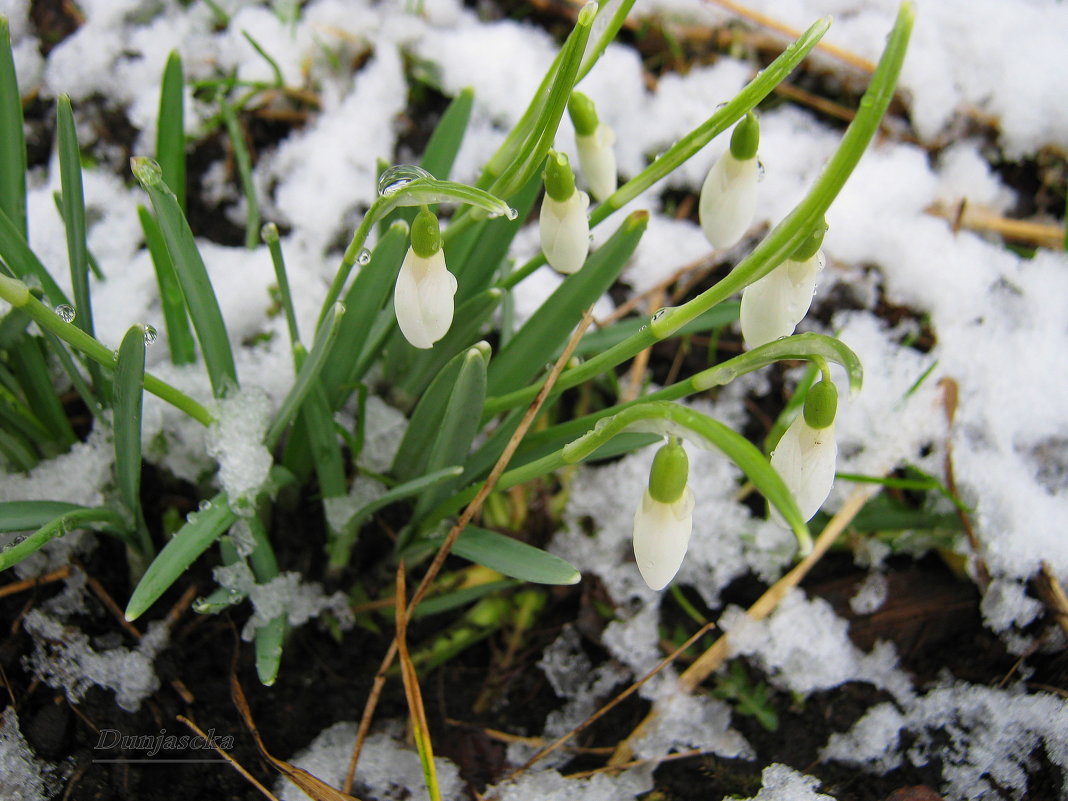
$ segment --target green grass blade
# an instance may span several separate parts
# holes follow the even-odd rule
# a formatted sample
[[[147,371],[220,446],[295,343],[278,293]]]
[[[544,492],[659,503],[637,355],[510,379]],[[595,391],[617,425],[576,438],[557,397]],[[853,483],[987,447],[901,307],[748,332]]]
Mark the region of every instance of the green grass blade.
[[[257,629],[254,636],[257,674],[262,684],[269,686],[274,684],[279,670],[284,638],[287,630],[287,615],[283,612],[264,626]],[[266,584],[279,575],[279,571],[276,558],[268,538],[264,525],[258,515],[254,515],[247,520],[255,545],[254,549],[250,557],[251,567],[258,584]]]
[[[61,196],[62,214],[65,225],[72,287],[77,314],[73,322],[90,336],[94,335],[94,331],[89,282],[88,256],[86,242],[87,228],[79,149],[70,99],[62,94],[57,101],[57,148],[60,166],[62,192]]]
[[[150,556],[154,550],[141,509],[140,494],[142,463],[141,427],[144,387],[145,363],[145,328],[139,324],[131,327],[123,338],[119,351],[114,380],[114,419],[115,475],[120,498],[129,514],[131,530],[136,531],[141,556]]]
[[[27,229],[26,198],[26,182],[27,160],[24,134],[22,105],[14,66],[8,21],[6,17],[0,14],[0,208],[12,222],[16,230],[25,238]]]
[[[306,359],[302,359],[294,384],[284,399],[266,436],[267,448],[272,449],[276,445],[284,430],[292,420],[313,386],[321,386],[318,381],[320,373],[326,361],[326,357],[337,336],[345,310],[343,303],[335,303],[333,313],[318,331],[311,351]]]
[[[89,507],[59,501],[35,500],[32,501],[12,501],[0,503],[0,532],[11,532],[35,530],[62,515]]]
[[[378,317],[391,294],[408,245],[409,228],[405,222],[395,222],[379,240],[367,265],[361,267],[344,298],[346,313],[342,320],[335,346],[331,350],[322,371],[322,380],[333,408],[338,408],[350,394],[352,388],[359,379],[357,372],[358,362],[364,360],[354,358],[354,354],[360,354],[363,350],[373,323]]]
[[[570,585],[578,583],[581,578],[579,571],[563,559],[531,545],[501,534],[469,525],[459,536],[452,548],[452,552],[466,559],[490,568],[510,577],[529,582],[554,585]]]
[[[189,515],[186,522],[165,545],[148,567],[132,594],[125,613],[127,620],[135,620],[155,602],[217,538],[227,531],[238,517],[231,509],[226,493],[219,493],[203,508]]]
[[[66,413],[55,392],[47,362],[39,338],[25,335],[8,354],[12,369],[18,380],[28,407],[34,410],[40,420],[48,427],[61,450],[65,450],[77,440]]]
[[[472,88],[465,88],[450,102],[431,135],[421,160],[421,166],[437,178],[442,179],[448,178],[464,137],[473,106],[474,94]]]
[[[147,248],[153,263],[159,289],[169,350],[174,365],[190,364],[196,361],[196,347],[187,312],[185,299],[161,229],[157,221],[147,209],[139,204],[138,213]]]
[[[299,330],[285,263],[284,255],[282,250],[277,227],[274,223],[266,223],[261,230],[261,238],[268,247],[277,282],[279,299],[286,318],[291,347],[300,344]]]
[[[245,247],[252,250],[258,245],[261,217],[252,176],[251,158],[245,142],[245,137],[238,120],[233,106],[223,100],[221,104],[222,116],[233,151],[238,173],[246,203],[246,216]]]
[[[215,396],[222,397],[229,388],[238,385],[236,369],[225,325],[210,279],[188,223],[179,206],[176,197],[163,181],[160,167],[149,159],[135,158],[132,162],[134,173],[149,196],[173,261],[201,349]]]
[[[46,299],[53,307],[70,304],[69,300],[56,282],[28,245],[24,235],[4,210],[0,208],[0,259],[10,267],[16,277],[32,283],[37,282],[43,291]]]
[[[28,472],[39,464],[38,451],[29,440],[21,434],[16,426],[12,426],[6,418],[1,421],[6,425],[0,426],[0,452],[10,467],[17,471]]]
[[[0,572],[21,561],[44,546],[50,540],[79,528],[94,524],[103,524],[119,532],[123,530],[123,520],[114,512],[105,508],[88,508],[81,507],[63,513],[42,526],[23,540],[0,551]]]
[[[566,279],[520,329],[495,358],[490,367],[488,391],[490,395],[499,395],[526,385],[564,346],[574,327],[579,323],[586,308],[590,306],[611,286],[634,251],[647,226],[648,214],[643,211],[630,215],[608,241],[590,256],[583,268]]]
[[[186,208],[186,163],[184,121],[184,79],[181,59],[178,51],[171,51],[163,74],[157,123],[156,158],[162,170],[163,180],[174,192],[179,206],[184,212]]]
[[[347,565],[351,549],[355,543],[357,534],[364,523],[377,511],[391,504],[416,495],[442,482],[460,476],[462,469],[458,466],[452,466],[425,475],[394,487],[375,500],[362,507],[345,523],[342,535],[329,545],[331,568],[340,569]]]
[[[62,368],[69,378],[76,391],[83,400],[92,415],[96,416],[100,414],[103,408],[95,393],[81,373],[75,360],[60,338],[50,331],[45,331],[43,338],[48,350],[54,355]],[[92,367],[96,368],[95,363],[90,363]]]

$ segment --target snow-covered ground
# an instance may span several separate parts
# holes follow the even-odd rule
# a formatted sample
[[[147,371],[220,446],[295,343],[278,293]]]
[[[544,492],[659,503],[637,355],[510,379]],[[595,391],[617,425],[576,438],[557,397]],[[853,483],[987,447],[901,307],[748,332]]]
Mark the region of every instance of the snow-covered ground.
[[[1026,586],[1045,563],[1068,583],[1068,371],[1068,257],[1047,248],[1023,259],[997,239],[960,229],[928,210],[966,203],[1005,213],[1017,200],[989,163],[1068,148],[1068,6],[1049,0],[922,0],[900,87],[913,136],[886,135],[867,154],[828,215],[827,258],[815,306],[841,283],[861,309],[834,314],[830,328],[860,355],[866,370],[864,390],[845,401],[838,422],[840,471],[878,476],[907,463],[940,477],[949,446],[961,499],[972,509],[979,554],[993,579],[982,607],[986,622],[1018,654],[1031,646],[1022,629],[1043,611]],[[403,162],[418,156],[397,151],[396,117],[407,105],[403,53],[432,64],[446,93],[473,86],[476,107],[453,177],[468,181],[518,117],[553,56],[555,44],[541,28],[510,21],[487,22],[455,0],[373,3],[368,0],[312,0],[290,26],[263,3],[222,0],[232,22],[220,33],[208,5],[167,0],[151,15],[140,0],[81,0],[86,23],[42,59],[25,0],[0,0],[0,11],[10,19],[21,91],[49,98],[67,92],[75,107],[97,93],[124,109],[141,132],[137,152],[152,153],[160,74],[169,51],[180,50],[189,81],[235,72],[240,79],[272,80],[271,67],[241,35],[245,30],[276,59],[288,86],[316,85],[323,111],[273,151],[261,153],[254,175],[265,215],[293,231],[284,242],[301,327],[310,331],[338,257],[331,249],[375,194],[375,159]],[[1042,745],[1051,761],[1068,771],[1068,710],[1052,695],[947,682],[937,687],[912,688],[890,647],[860,653],[826,603],[795,590],[768,621],[754,624],[733,608],[723,612],[736,649],[765,668],[773,685],[803,694],[858,678],[882,687],[894,696],[827,744],[823,756],[877,771],[931,755],[933,731],[948,732],[956,748],[943,773],[946,798],[998,797],[1024,797],[1030,753]],[[605,644],[620,663],[639,676],[660,659],[656,630],[660,597],[641,583],[630,554],[631,499],[641,494],[652,454],[641,452],[605,468],[583,468],[572,483],[567,521],[552,547],[582,571],[600,576],[624,617],[605,632]],[[752,76],[751,64],[726,58],[645,84],[636,52],[614,44],[581,86],[616,132],[619,169],[625,179],[704,119]],[[789,564],[790,542],[735,499],[737,470],[714,452],[692,453],[697,510],[691,549],[678,578],[714,606],[727,583],[749,571],[772,580]],[[90,246],[109,278],[93,287],[98,337],[115,347],[132,322],[159,322],[161,314],[135,211],[144,195],[104,166],[85,173]],[[266,318],[273,275],[266,252],[204,244],[204,253],[234,342],[277,328],[276,346],[239,351],[238,371],[277,405],[293,375],[280,320]],[[760,156],[766,169],[754,225],[773,224],[799,199],[837,143],[838,133],[798,105],[785,105],[763,114]],[[642,690],[671,711],[638,752],[649,758],[692,747],[728,755],[751,754],[720,701],[674,697],[674,675],[668,670]],[[874,62],[897,13],[893,0],[753,0],[749,6],[800,29],[827,13],[836,18],[826,41]],[[623,278],[639,292],[709,251],[698,225],[661,215],[660,184],[595,230],[596,246],[636,207],[653,211],[651,224]],[[610,666],[588,666],[585,683],[573,684],[582,649],[561,638],[541,663],[567,702],[548,722],[550,737],[581,721],[615,681]],[[546,768],[500,791],[499,799],[621,800],[652,788],[648,767],[589,781],[571,781]],[[75,500],[93,502],[109,472],[92,459],[110,447],[93,440],[29,478],[5,477],[0,499],[32,497],[74,468],[87,479]],[[52,200],[60,179],[55,165],[32,175],[29,240],[45,265],[66,264],[64,234]],[[899,343],[915,331],[904,324],[892,330],[872,312],[878,294],[924,318],[937,340],[926,354]],[[636,12],[692,23],[721,23],[727,12],[701,0],[638,0]],[[783,766],[768,766],[760,800],[824,798],[808,779]],[[208,458],[194,432],[178,431],[167,465],[181,475],[196,475]],[[762,386],[759,374],[729,386],[706,411],[728,424],[741,423],[745,393]],[[20,765],[40,783],[39,771],[7,715],[0,736],[0,766]],[[695,190],[726,142],[717,139],[669,180],[670,187]],[[532,310],[560,280],[546,267],[518,287],[517,310]],[[160,346],[149,350],[149,368],[205,397],[207,384],[168,366]],[[146,399],[145,438],[180,426],[175,412]],[[187,133],[195,137],[213,110],[187,98]],[[958,412],[950,425],[943,410],[943,378],[959,386]],[[371,54],[356,75],[334,67],[327,51],[346,63],[363,50]],[[876,609],[881,554],[870,553],[873,595],[857,602]],[[516,256],[525,258],[537,245],[533,225],[517,239]],[[863,83],[863,73],[821,54],[816,60]],[[565,117],[556,146],[575,157],[571,125]],[[978,116],[995,121],[993,143],[967,121]],[[80,144],[93,149],[98,133],[79,117]],[[853,487],[840,480],[826,508],[837,509]],[[238,189],[219,181],[190,191],[234,195]],[[597,536],[583,534],[577,520],[592,517]]]

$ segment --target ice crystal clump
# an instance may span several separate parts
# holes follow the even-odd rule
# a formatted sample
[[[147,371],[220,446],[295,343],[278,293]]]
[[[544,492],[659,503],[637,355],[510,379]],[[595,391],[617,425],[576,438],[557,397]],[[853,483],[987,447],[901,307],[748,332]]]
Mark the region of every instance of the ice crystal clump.
[[[266,481],[274,460],[263,441],[270,423],[271,403],[266,394],[257,388],[244,388],[219,401],[216,420],[209,429],[207,437],[207,451],[219,464],[218,481],[232,503],[254,497]]]

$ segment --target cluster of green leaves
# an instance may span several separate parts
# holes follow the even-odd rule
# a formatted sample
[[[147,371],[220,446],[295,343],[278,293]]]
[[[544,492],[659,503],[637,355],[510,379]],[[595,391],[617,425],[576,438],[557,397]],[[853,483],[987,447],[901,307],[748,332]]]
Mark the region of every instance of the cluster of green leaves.
[[[474,496],[500,457],[544,380],[544,366],[558,357],[587,309],[614,283],[646,230],[647,214],[632,213],[528,321],[514,328],[507,313],[510,290],[545,261],[541,255],[516,268],[508,260],[509,247],[538,196],[541,169],[572,90],[615,36],[633,2],[621,2],[592,41],[597,7],[586,7],[521,119],[472,187],[447,180],[471,113],[472,93],[460,92],[441,119],[415,172],[390,186],[368,209],[341,261],[309,347],[300,340],[278,230],[249,216],[247,234],[267,243],[288,325],[296,379],[269,425],[264,444],[276,458],[269,480],[256,498],[239,503],[222,492],[203,502],[166,543],[153,543],[139,506],[141,398],[148,390],[207,426],[214,421],[210,410],[144,370],[145,326],[135,322],[116,353],[94,337],[79,155],[69,101],[58,101],[58,143],[74,299],[68,299],[26,243],[25,162],[21,109],[6,27],[0,29],[0,293],[11,307],[0,321],[0,458],[22,471],[70,447],[77,438],[52,387],[51,367],[58,363],[98,423],[114,427],[116,496],[99,509],[74,508],[49,498],[0,506],[0,530],[35,532],[0,555],[1,570],[74,527],[97,526],[127,541],[137,583],[125,611],[130,620],[142,615],[213,544],[223,565],[246,558],[229,532],[240,522],[251,534],[250,568],[259,584],[278,576],[270,509],[281,486],[307,486],[314,475],[329,525],[325,540],[330,566],[341,574],[364,524],[386,504],[407,503],[408,521],[396,539],[395,555],[412,561],[441,543],[441,524]],[[803,544],[809,535],[792,497],[760,451],[731,429],[673,402],[783,359],[832,360],[844,366],[854,387],[862,376],[855,354],[832,338],[807,333],[764,345],[634,401],[610,403],[582,417],[545,425],[522,442],[497,485],[501,490],[548,474],[568,464],[620,455],[681,429],[732,458],[781,512]],[[624,320],[586,335],[575,352],[584,360],[561,373],[547,405],[565,389],[612,374],[613,368],[660,340],[718,329],[737,317],[730,296],[783,262],[822,218],[872,138],[893,92],[912,21],[906,5],[854,122],[813,190],[724,280],[687,303],[649,320]],[[206,268],[184,212],[185,148],[180,106],[184,88],[180,61],[173,55],[163,77],[156,159],[134,158],[133,169],[150,202],[139,214],[157,274],[170,357],[176,365],[200,360],[220,401],[240,387],[230,338]],[[442,239],[457,285],[455,325],[431,350],[415,350],[397,330],[391,293],[407,248],[412,207],[441,202],[456,206]],[[820,19],[732,99],[592,211],[593,226],[663,178],[759,104],[810,53],[830,24]],[[391,399],[411,415],[383,496],[341,521],[329,513],[358,472],[369,375],[376,364]],[[492,530],[468,527],[455,543],[454,552],[519,581],[574,583],[579,573],[555,556]],[[256,632],[257,667],[266,684],[276,677],[287,622],[283,614]],[[338,429],[334,414],[352,402],[359,413],[356,433]],[[504,311],[495,350],[482,339],[499,309]],[[222,117],[232,135],[239,106],[223,99]],[[197,606],[205,610],[224,607],[225,595],[216,594]],[[53,311],[63,305],[78,310],[72,324]],[[380,235],[370,250],[367,238],[376,227]]]

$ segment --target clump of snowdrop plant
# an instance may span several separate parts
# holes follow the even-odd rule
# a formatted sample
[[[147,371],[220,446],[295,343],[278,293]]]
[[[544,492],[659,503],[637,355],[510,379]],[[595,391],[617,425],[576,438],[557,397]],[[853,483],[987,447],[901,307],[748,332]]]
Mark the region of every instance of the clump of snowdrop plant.
[[[283,581],[293,531],[272,525],[271,510],[300,488],[324,508],[325,531],[301,531],[299,549],[324,548],[331,578],[352,596],[390,590],[374,583],[401,562],[413,569],[439,548],[522,581],[564,585],[580,580],[577,570],[556,556],[488,528],[466,528],[447,541],[441,535],[489,481],[507,489],[592,456],[624,429],[669,436],[655,457],[647,490],[634,517],[633,544],[639,572],[654,590],[671,583],[687,551],[694,502],[681,438],[735,461],[805,550],[810,540],[805,522],[825,499],[834,473],[835,392],[826,365],[838,363],[856,390],[863,374],[855,354],[831,336],[790,334],[807,307],[819,254],[810,239],[878,128],[894,90],[912,24],[911,6],[904,5],[863,102],[824,172],[797,206],[720,283],[638,327],[624,320],[599,333],[615,344],[566,367],[549,393],[545,368],[562,352],[586,311],[616,283],[647,228],[648,212],[631,212],[591,255],[589,233],[734,126],[729,149],[713,166],[700,193],[700,224],[715,248],[739,242],[754,217],[759,129],[754,110],[818,43],[831,23],[820,19],[740,92],[618,188],[611,129],[599,121],[591,100],[574,89],[620,29],[633,3],[587,4],[525,113],[471,185],[448,180],[471,113],[474,95],[462,91],[445,112],[420,165],[389,167],[322,296],[314,332],[301,339],[278,225],[263,226],[264,251],[255,251],[259,217],[249,216],[248,255],[274,270],[286,334],[270,333],[294,367],[290,386],[253,410],[244,431],[256,431],[257,480],[232,499],[220,480],[171,537],[146,528],[140,502],[142,398],[149,391],[207,431],[215,424],[220,400],[240,398],[257,376],[238,374],[235,349],[196,236],[185,214],[184,77],[177,53],[169,60],[163,82],[156,152],[130,164],[149,202],[138,217],[159,282],[162,359],[205,373],[214,401],[205,403],[146,370],[145,348],[158,339],[155,327],[133,318],[121,343],[100,341],[95,330],[87,226],[74,109],[66,97],[57,102],[57,147],[73,292],[70,298],[28,246],[23,114],[5,21],[0,21],[0,229],[0,295],[4,324],[5,413],[0,419],[0,463],[5,473],[30,471],[79,441],[53,389],[54,365],[59,364],[100,427],[108,427],[113,493],[84,507],[48,495],[0,504],[0,532],[28,532],[0,551],[0,569],[9,568],[74,529],[93,527],[125,542],[133,577],[126,618],[140,617],[201,558],[211,558],[226,572],[252,576],[257,592]],[[576,440],[564,405],[553,410],[534,447],[521,438],[508,447],[524,408],[604,375],[658,342],[704,326],[708,311],[744,290],[741,321],[750,350],[630,404],[612,397],[588,418],[589,432]],[[674,402],[782,359],[809,359],[825,373],[770,458],[730,427]],[[515,287],[546,262],[566,276],[558,290],[522,325],[513,326],[509,297]],[[371,397],[407,419],[392,463],[367,470]],[[291,616],[283,609],[254,629],[257,671],[265,684],[275,681]],[[510,259],[511,242],[534,208],[539,172],[545,187],[538,224],[542,252],[519,266]],[[582,175],[598,205],[579,189],[567,157],[553,149],[561,118],[568,108],[576,130]],[[388,566],[352,565],[358,537],[382,538]],[[234,588],[221,586],[193,604],[204,615],[233,607]],[[369,521],[383,506],[407,510],[400,530],[387,535]],[[257,209],[257,181],[242,181],[249,210]],[[221,95],[220,120],[236,113],[232,97]],[[338,426],[338,419],[356,419],[356,433]],[[152,436],[165,444],[178,433],[164,430]],[[212,451],[225,455],[232,445],[217,441]],[[247,158],[239,135],[232,146]]]
[[[699,201],[699,216],[703,233],[715,249],[725,249],[733,246],[743,237],[755,214],[760,165],[757,156],[760,134],[758,121],[753,113],[749,112],[733,131],[728,149],[719,157],[710,170],[702,186]]]

